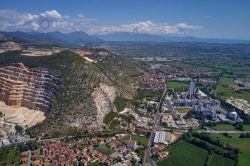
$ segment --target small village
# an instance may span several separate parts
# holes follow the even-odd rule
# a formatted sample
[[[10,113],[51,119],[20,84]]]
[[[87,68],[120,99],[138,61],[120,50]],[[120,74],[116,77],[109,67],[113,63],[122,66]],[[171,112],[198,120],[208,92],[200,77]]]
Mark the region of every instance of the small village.
[[[135,140],[132,139],[135,137],[139,138],[142,137],[146,137],[141,134],[139,135],[133,135],[127,136],[124,134],[117,134],[116,136],[112,137],[84,138],[76,140],[72,139],[53,140],[41,141],[37,149],[33,150],[29,150],[21,153],[21,166],[29,164],[36,166],[55,165],[81,165],[86,166],[96,162],[101,163],[107,165],[119,166],[126,165],[139,165],[142,161],[142,155],[146,147]],[[165,150],[168,144],[170,144],[176,140],[180,136],[177,134],[173,134],[169,132],[157,132],[154,141],[153,151],[153,155],[159,159],[162,158],[167,157],[168,154]]]

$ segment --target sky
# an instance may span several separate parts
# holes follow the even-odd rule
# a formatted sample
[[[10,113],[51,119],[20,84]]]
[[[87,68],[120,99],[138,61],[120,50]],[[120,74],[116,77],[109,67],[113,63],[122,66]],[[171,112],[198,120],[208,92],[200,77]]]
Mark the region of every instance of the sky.
[[[37,31],[41,32],[58,31],[65,32],[80,31],[84,31],[90,34],[104,34],[116,32],[128,32],[143,33],[159,35],[167,35],[190,36],[213,38],[218,38],[243,39],[250,40],[250,0],[0,0],[0,31]]]

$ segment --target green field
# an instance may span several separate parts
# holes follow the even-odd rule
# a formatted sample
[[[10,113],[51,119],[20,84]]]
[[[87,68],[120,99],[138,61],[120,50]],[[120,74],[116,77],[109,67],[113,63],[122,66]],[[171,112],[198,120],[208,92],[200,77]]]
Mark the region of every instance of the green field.
[[[138,89],[137,92],[136,98],[141,100],[145,98],[150,98],[148,99],[156,98],[160,98],[163,92],[163,90],[159,90],[147,89]]]
[[[157,166],[167,166],[165,165],[172,166],[203,166],[206,158],[208,156],[208,152],[205,150],[196,146],[191,144],[184,141],[181,141],[179,142],[171,147],[170,146],[169,152],[170,150],[170,156],[164,159],[162,159],[156,162]]]
[[[212,128],[216,130],[227,131],[235,131],[238,129],[234,128],[236,127],[230,124],[216,124],[216,125],[212,127]],[[246,131],[250,131],[250,125],[248,124],[243,124],[243,130]]]
[[[244,125],[243,130],[246,131],[250,131],[250,125],[248,124],[244,124],[243,127]]]
[[[148,142],[148,137],[144,136],[130,135],[125,135],[127,136],[123,137],[123,140],[130,140],[130,136],[131,136],[131,140],[133,140],[137,141],[137,144],[142,145],[145,147],[147,146]]]
[[[191,111],[191,108],[177,108],[176,111],[178,111],[180,113],[185,113]]]
[[[175,89],[176,91],[187,90],[188,90],[189,86],[189,83],[185,82],[172,81],[168,81],[167,84],[167,88],[170,89]]]
[[[222,78],[220,80],[216,89],[216,96],[224,100],[230,97],[239,98],[247,100],[250,102],[250,93],[249,93],[246,91],[242,90],[236,91],[230,88],[230,86],[235,85],[237,85],[238,84],[234,82],[234,78],[235,79],[233,75],[225,74],[224,74]]]
[[[235,131],[236,130],[234,126],[230,124],[216,124],[218,125],[211,127],[216,130],[227,131]]]
[[[114,153],[114,150],[110,148],[103,144],[104,145],[101,145],[96,149],[107,155],[112,155],[110,154]]]
[[[240,78],[240,80],[246,82],[250,82],[250,78],[248,77],[243,77],[245,78]]]
[[[123,111],[125,107],[130,106],[135,106],[139,105],[138,101],[137,101],[134,99],[129,99],[121,97],[116,97],[114,101],[114,105],[115,105],[118,112],[119,112]]]
[[[237,134],[231,134],[232,138],[227,137],[221,134],[211,134],[212,137],[217,138],[223,142],[224,144],[228,144],[234,147],[239,149],[241,153],[239,155],[239,165],[242,166],[248,166],[250,162],[250,138],[239,138],[239,135]]]
[[[224,75],[220,80],[216,89],[216,94],[219,98],[220,97],[224,99],[229,96],[230,96],[236,92],[228,87],[231,85],[237,85],[234,81],[234,77],[230,75]]]
[[[224,157],[220,155],[213,153],[215,154],[211,155],[210,160],[209,158],[208,165],[211,166],[234,166],[234,161],[230,159]]]

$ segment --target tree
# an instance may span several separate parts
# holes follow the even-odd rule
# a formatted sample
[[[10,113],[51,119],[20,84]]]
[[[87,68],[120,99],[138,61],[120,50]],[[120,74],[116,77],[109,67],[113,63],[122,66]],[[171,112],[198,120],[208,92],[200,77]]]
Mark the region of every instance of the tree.
[[[23,132],[23,128],[21,126],[17,125],[16,124],[15,129],[17,134],[22,134]]]
[[[242,123],[241,123],[237,124],[237,125],[236,129],[239,130],[243,130],[244,127]]]

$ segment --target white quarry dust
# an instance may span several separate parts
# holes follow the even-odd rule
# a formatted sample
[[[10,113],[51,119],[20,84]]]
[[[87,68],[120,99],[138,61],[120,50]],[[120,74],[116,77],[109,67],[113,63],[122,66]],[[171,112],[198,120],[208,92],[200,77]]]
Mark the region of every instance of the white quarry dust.
[[[0,101],[0,113],[1,111],[3,115],[0,119],[1,122],[5,121],[5,122],[17,124],[23,127],[29,127],[33,126],[38,123],[43,121],[45,118],[44,112],[29,109],[25,107],[15,107],[6,105],[5,103]]]

